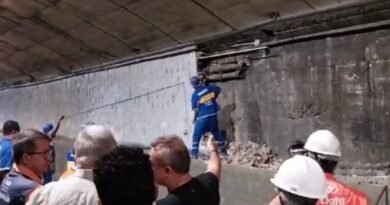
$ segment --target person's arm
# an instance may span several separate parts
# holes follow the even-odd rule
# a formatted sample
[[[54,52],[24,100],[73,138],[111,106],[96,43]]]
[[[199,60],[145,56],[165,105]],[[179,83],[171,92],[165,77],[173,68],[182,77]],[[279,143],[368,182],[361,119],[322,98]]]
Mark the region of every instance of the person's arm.
[[[56,135],[60,127],[62,120],[66,117],[62,116],[61,116],[56,125],[55,129],[50,133],[50,137],[53,139]]]
[[[207,144],[208,151],[210,152],[210,158],[208,163],[206,172],[209,172],[214,174],[218,179],[218,181],[220,180],[221,172],[221,160],[220,160],[218,148],[216,144],[213,139],[213,137],[209,137]]]
[[[213,84],[212,89],[215,94],[217,98],[221,92],[221,88],[219,86],[215,85],[214,86]]]
[[[192,120],[193,124],[196,120],[198,113],[199,108],[198,103],[197,95],[195,94],[193,94],[191,100],[191,104],[193,112],[192,117],[193,115]]]

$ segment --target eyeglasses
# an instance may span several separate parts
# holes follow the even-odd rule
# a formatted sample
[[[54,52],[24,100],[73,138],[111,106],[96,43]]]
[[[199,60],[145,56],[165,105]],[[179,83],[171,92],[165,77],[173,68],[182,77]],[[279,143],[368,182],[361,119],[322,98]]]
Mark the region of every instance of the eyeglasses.
[[[288,152],[290,157],[292,157],[296,155],[302,155],[307,156],[308,154],[306,150],[302,148],[303,149],[289,149]]]
[[[26,154],[33,155],[39,155],[43,157],[47,158],[51,156],[51,151],[49,150],[41,152],[29,152]]]

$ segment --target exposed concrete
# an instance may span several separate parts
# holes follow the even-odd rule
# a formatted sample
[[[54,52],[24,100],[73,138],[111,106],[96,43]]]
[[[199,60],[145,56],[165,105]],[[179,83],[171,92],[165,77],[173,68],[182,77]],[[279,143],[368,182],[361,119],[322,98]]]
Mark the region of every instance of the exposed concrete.
[[[199,0],[85,0],[31,0],[17,1],[9,0],[0,0],[0,27],[0,80],[1,86],[16,83],[30,75],[29,81],[39,81],[82,69],[86,69],[90,66],[109,61],[150,51],[242,29],[265,23],[270,21],[269,12],[278,12],[281,19],[294,16],[321,11],[325,9],[372,1],[373,0],[347,0],[343,1],[327,0],[310,1],[306,0],[278,0],[271,3],[266,0],[239,1],[235,0],[215,0],[211,1]],[[6,68],[16,70],[15,72],[5,72]],[[3,47],[7,47],[7,52],[3,52]]]
[[[325,128],[332,130],[340,138],[342,145],[343,160],[354,162],[388,162],[390,154],[390,144],[388,120],[390,111],[388,100],[389,95],[386,91],[390,81],[387,69],[390,59],[389,38],[390,30],[378,30],[371,32],[314,40],[281,46],[272,48],[272,52],[276,57],[258,60],[253,60],[252,65],[247,72],[245,80],[220,83],[223,90],[220,100],[222,111],[222,126],[228,131],[228,135],[242,141],[251,140],[262,143],[267,143],[279,153],[286,154],[286,147],[292,140],[299,139],[305,140],[314,129]],[[230,59],[220,59],[219,62],[226,62]],[[251,57],[257,57],[255,52]]]
[[[189,117],[190,107],[190,100],[192,89],[189,83],[189,78],[196,73],[196,57],[194,51],[186,51],[186,53],[168,57],[127,65],[124,61],[119,68],[79,75],[45,83],[10,89],[0,91],[0,123],[11,118],[20,122],[22,129],[29,128],[35,128],[40,129],[45,122],[55,122],[60,115],[65,115],[66,117],[58,134],[71,139],[79,132],[83,123],[90,121],[103,124],[112,127],[120,142],[136,142],[147,145],[157,136],[174,133],[184,136],[185,141],[190,144],[192,129],[192,123]]]

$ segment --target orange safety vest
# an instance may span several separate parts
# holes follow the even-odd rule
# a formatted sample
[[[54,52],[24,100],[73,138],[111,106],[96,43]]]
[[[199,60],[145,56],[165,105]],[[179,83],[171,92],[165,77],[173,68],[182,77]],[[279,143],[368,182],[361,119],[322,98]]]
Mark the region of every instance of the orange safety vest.
[[[60,180],[62,180],[73,174],[75,171],[75,166],[74,162],[70,161],[68,161],[67,164],[66,170],[62,173],[59,179]]]
[[[368,200],[365,194],[364,193],[352,188],[345,185],[338,181],[337,180],[334,176],[334,175],[326,173],[327,184],[327,190],[328,198],[319,200],[318,201],[316,205],[368,205]]]

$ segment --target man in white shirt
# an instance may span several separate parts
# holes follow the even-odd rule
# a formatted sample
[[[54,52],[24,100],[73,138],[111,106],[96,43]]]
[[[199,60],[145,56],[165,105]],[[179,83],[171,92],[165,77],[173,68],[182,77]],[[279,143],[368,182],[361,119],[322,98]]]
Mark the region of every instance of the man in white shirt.
[[[99,205],[99,199],[93,180],[93,174],[92,170],[94,167],[95,161],[107,154],[117,146],[117,143],[111,131],[103,126],[97,125],[90,125],[83,129],[75,140],[74,144],[76,167],[75,173],[61,181],[50,183],[44,186],[33,195],[27,205],[55,205],[59,204],[64,205]]]

